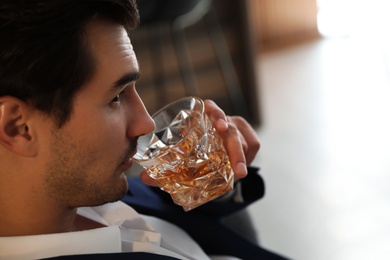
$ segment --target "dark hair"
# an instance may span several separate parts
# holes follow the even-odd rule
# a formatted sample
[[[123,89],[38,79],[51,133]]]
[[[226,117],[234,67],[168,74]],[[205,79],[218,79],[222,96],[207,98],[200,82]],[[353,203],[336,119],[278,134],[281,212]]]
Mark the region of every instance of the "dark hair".
[[[0,5],[0,96],[10,95],[30,103],[38,109],[55,118],[58,127],[62,126],[69,118],[71,114],[73,97],[90,78],[94,72],[94,64],[93,59],[86,44],[85,33],[85,25],[95,17],[106,19],[124,26],[127,31],[135,28],[139,22],[138,11],[134,0],[1,0]]]

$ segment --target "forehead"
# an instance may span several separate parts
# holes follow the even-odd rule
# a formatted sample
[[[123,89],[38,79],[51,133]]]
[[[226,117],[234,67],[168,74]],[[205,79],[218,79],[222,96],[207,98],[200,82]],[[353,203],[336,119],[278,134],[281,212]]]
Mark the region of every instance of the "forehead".
[[[104,73],[107,79],[110,76],[115,77],[122,73],[137,72],[138,70],[138,63],[129,37],[123,26],[102,20],[95,20],[86,25],[86,41],[94,61],[95,65],[95,76]]]

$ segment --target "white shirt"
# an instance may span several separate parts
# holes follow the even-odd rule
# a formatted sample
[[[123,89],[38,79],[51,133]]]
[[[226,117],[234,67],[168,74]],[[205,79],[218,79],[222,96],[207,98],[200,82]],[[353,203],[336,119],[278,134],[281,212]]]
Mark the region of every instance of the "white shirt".
[[[135,252],[146,252],[175,257],[181,259],[238,259],[233,257],[225,257],[217,256],[213,257],[207,256],[199,246],[185,231],[170,223],[157,218],[138,214],[136,211],[122,202],[116,202],[97,207],[87,207],[79,208],[77,212],[80,215],[107,226],[102,228],[82,231],[62,233],[27,236],[0,237],[0,259],[8,259],[12,260],[45,258],[63,255],[102,253]]]

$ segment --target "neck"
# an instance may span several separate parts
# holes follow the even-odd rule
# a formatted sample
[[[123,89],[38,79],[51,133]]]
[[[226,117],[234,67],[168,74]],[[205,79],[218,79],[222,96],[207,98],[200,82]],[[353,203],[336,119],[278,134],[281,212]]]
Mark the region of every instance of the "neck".
[[[44,215],[40,213],[43,212],[37,209],[34,214],[28,214],[26,210],[22,216],[15,214],[2,214],[0,220],[2,224],[0,227],[0,237],[5,236],[20,236],[44,234],[61,233],[75,231],[80,231],[104,227],[104,225],[79,215],[77,215],[76,209],[66,209],[61,211],[57,211],[54,215],[46,211]]]
[[[0,176],[4,176],[3,181],[0,178],[0,236],[14,236],[59,233],[97,228],[102,226],[102,225],[77,215],[77,208],[70,208],[62,203],[45,194],[44,184],[37,181],[36,174],[23,175],[24,170],[20,172],[23,173],[18,175],[5,172],[1,172]]]
[[[3,203],[0,211],[3,212],[0,217],[1,224],[0,229],[0,236],[11,236],[32,235],[56,233],[68,232],[75,229],[76,217],[76,209],[67,209],[59,210],[49,209],[46,207],[37,207],[19,204],[14,203],[12,211],[9,206],[5,209],[3,209]]]
[[[45,234],[68,232],[78,230],[83,230],[101,227],[102,225],[77,215],[77,208],[70,208],[59,204],[42,195],[42,190],[37,187],[33,188],[34,184],[30,183],[26,185],[27,181],[23,183],[11,182],[6,185],[0,181],[0,236],[15,236]]]

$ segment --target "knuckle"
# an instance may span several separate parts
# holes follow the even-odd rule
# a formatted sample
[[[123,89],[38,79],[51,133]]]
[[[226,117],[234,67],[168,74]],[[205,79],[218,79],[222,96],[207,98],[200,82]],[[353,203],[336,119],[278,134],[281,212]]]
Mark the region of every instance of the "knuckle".
[[[203,101],[206,106],[216,107],[214,106],[216,106],[216,104],[213,100],[207,99]]]
[[[261,143],[259,139],[255,139],[257,140],[253,142],[252,146],[254,150],[258,151],[261,147]]]
[[[237,124],[247,124],[247,121],[241,116],[233,115],[235,116],[230,116],[231,120]]]
[[[249,149],[249,147],[247,143],[248,142],[242,142],[242,146],[244,153],[247,153]]]
[[[238,135],[239,133],[239,131],[236,125],[231,122],[228,121],[228,130],[231,135]]]

